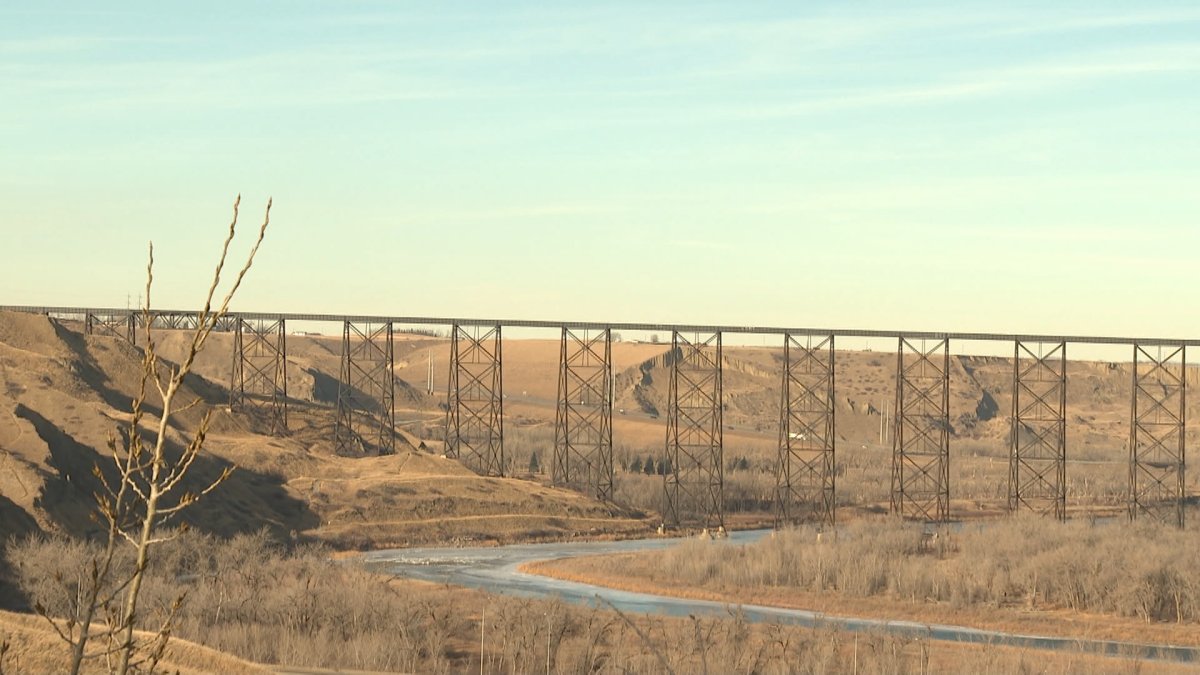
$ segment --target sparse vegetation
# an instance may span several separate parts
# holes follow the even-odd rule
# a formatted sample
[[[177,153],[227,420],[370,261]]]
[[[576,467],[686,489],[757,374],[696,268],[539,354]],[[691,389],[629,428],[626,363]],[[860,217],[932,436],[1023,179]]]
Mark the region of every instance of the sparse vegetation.
[[[286,548],[262,532],[224,540],[190,531],[161,545],[147,570],[142,604],[162,612],[183,588],[189,596],[176,618],[176,635],[254,662],[273,665],[408,672],[483,672],[622,673],[700,672],[727,673],[824,672],[828,673],[1007,672],[1030,669],[1039,672],[1092,672],[1115,668],[1101,659],[1076,655],[1037,655],[991,647],[955,647],[919,639],[872,633],[851,634],[834,629],[752,624],[732,606],[724,617],[660,618],[618,615],[602,605],[590,609],[552,601],[517,599],[434,585],[392,581],[364,570],[351,561],[332,562],[326,549],[310,546]],[[14,543],[7,552],[20,589],[52,611],[67,612],[75,599],[57,577],[77,571],[95,553],[95,545],[59,538],[34,537]],[[131,551],[125,548],[120,565],[132,564]]]
[[[881,597],[909,603],[943,603],[957,608],[1047,610],[1065,610],[1136,618],[1145,622],[1200,623],[1200,533],[1149,523],[1071,521],[1066,523],[1031,516],[964,525],[960,531],[931,534],[924,526],[892,519],[856,522],[823,534],[808,526],[784,531],[775,536],[746,546],[715,546],[703,541],[688,542],[667,551],[627,556],[619,567],[632,577],[668,579],[696,589],[794,590],[862,597]]]

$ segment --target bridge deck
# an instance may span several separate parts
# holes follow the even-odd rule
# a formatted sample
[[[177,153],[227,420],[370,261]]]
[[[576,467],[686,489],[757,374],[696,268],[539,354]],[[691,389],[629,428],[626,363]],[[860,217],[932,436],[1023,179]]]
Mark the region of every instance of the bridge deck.
[[[1071,343],[1083,344],[1200,346],[1200,339],[1151,337],[1017,334],[974,332],[935,332],[891,329],[887,330],[869,329],[681,324],[542,320],[451,317],[433,317],[255,312],[236,311],[228,315],[249,320],[335,322],[349,321],[358,323],[450,326],[456,324],[471,326],[490,326],[582,330],[649,331],[692,333],[831,335],[842,337],[927,339],[932,340],[946,339],[980,341]],[[89,314],[121,316],[140,311],[120,308],[59,307],[48,306],[0,306],[0,311],[12,311],[29,313],[84,316]],[[155,315],[195,315],[193,310],[153,309]]]

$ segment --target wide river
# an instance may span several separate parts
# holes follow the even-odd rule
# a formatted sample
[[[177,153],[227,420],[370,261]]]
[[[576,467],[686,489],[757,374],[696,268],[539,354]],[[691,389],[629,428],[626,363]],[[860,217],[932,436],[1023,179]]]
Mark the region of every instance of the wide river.
[[[601,605],[599,597],[623,611],[674,616],[727,615],[730,606],[725,603],[626,591],[523,573],[517,567],[530,562],[593,555],[665,549],[682,541],[670,537],[606,542],[569,542],[470,548],[418,548],[375,551],[364,555],[364,561],[372,568],[408,578],[456,585],[516,596],[553,599],[584,605]],[[970,627],[832,615],[810,611],[755,605],[740,605],[747,620],[811,626],[835,626],[848,631],[883,631],[902,635],[948,641],[991,644],[1040,649],[1068,649],[1152,659],[1200,662],[1200,648],[1033,635],[975,629]],[[715,545],[745,545],[763,537],[768,530],[734,532],[728,540],[718,541]]]

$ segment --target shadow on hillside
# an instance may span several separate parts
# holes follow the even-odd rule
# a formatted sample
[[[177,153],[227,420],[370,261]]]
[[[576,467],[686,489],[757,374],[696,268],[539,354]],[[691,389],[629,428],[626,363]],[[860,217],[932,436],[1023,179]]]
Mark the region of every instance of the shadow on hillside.
[[[35,532],[39,529],[35,520],[31,514],[0,493],[0,531],[6,539],[10,537],[20,537],[30,533]],[[4,542],[0,542],[1,547]]]
[[[212,493],[182,512],[181,521],[198,530],[220,536],[252,532],[265,527],[278,537],[285,539],[295,532],[318,526],[319,519],[304,502],[289,495],[285,490],[283,477],[239,468]],[[60,480],[48,480],[42,493],[35,502],[63,531],[74,536],[94,537],[103,533],[102,525],[92,520],[94,495],[104,492],[104,486],[93,472],[96,466],[109,484],[115,484],[117,475],[111,457],[77,440],[36,411],[19,404],[14,413],[30,423],[50,450],[49,464],[58,473]],[[212,483],[231,464],[225,460],[203,452],[194,462],[181,488],[197,493]],[[171,442],[167,450],[169,456],[178,457],[182,449]],[[154,438],[148,433],[145,442],[152,443]]]
[[[313,402],[336,406],[338,401],[340,385],[339,380],[325,373],[314,368],[307,368],[303,370],[313,378]],[[371,399],[366,393],[359,389],[351,387],[348,394],[359,404],[355,408],[365,409],[365,404],[371,403]]]
[[[107,405],[118,410],[128,410],[132,397],[111,387],[111,380],[92,353],[86,336],[71,329],[56,321],[51,321],[57,336],[76,356],[76,370],[80,378],[96,391]],[[192,371],[184,379],[184,385],[199,398],[208,404],[217,405],[228,402],[230,394],[228,387]],[[122,348],[134,350],[133,359],[134,377],[141,377],[141,360],[145,348],[138,346],[131,346],[117,338],[110,338]],[[143,405],[144,411],[156,417],[161,415],[161,405],[154,405],[152,396],[148,396]],[[165,369],[175,368],[177,364],[159,354],[158,359],[161,367]],[[181,424],[172,424],[178,429]]]
[[[86,337],[64,326],[59,321],[50,321],[59,340],[76,355],[76,371],[79,377],[98,393],[101,398],[109,407],[119,410],[125,410],[129,408],[131,400],[129,396],[113,388],[109,377],[100,366],[89,350]],[[156,416],[162,412],[160,408],[152,410],[146,406],[148,412],[153,412]]]
[[[14,578],[7,559],[3,552],[9,540],[22,538],[39,530],[36,522],[33,517],[18,505],[0,494],[0,535],[4,536],[0,543],[0,607],[17,611],[30,611],[27,600],[17,589],[17,585],[10,580]]]

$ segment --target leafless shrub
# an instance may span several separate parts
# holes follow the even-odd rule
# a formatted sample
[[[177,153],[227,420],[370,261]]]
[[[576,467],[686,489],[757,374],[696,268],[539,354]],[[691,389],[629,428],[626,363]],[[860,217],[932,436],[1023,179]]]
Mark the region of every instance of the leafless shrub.
[[[895,521],[854,523],[839,528],[837,536],[818,539],[814,528],[797,528],[748,546],[712,546],[704,542],[690,542],[662,553],[656,568],[675,578],[700,586],[787,587],[815,591],[836,591],[858,596],[890,596],[915,602],[934,601],[960,606],[1017,606],[1059,608],[1137,617],[1147,621],[1194,622],[1200,620],[1200,583],[1193,572],[1200,567],[1200,534],[1147,523],[1062,523],[1030,516],[964,527],[962,531],[930,540],[921,525]]]
[[[163,363],[157,352],[151,312],[155,251],[150,244],[142,319],[147,343],[142,353],[140,391],[132,400],[130,420],[109,437],[110,463],[95,467],[93,473],[101,488],[95,495],[94,517],[105,526],[106,534],[101,549],[79,548],[58,540],[56,544],[64,555],[89,554],[73,568],[58,568],[53,581],[62,589],[51,606],[36,601],[34,608],[69,647],[72,673],[78,673],[86,659],[104,658],[110,669],[123,675],[131,669],[155,669],[173,631],[173,620],[183,600],[182,594],[145,612],[139,605],[152,550],[172,537],[160,529],[224,481],[233,469],[229,466],[207,485],[196,486],[188,476],[204,445],[212,411],[207,411],[180,450],[172,447],[170,439],[177,416],[200,401],[182,402],[195,359],[224,315],[252,263],[269,224],[270,203],[254,244],[223,297],[218,292],[238,221],[240,195],[233,208],[233,217],[184,358],[177,364]],[[149,638],[134,639],[137,628],[150,630]],[[128,564],[122,542],[131,544],[132,564]],[[87,649],[93,639],[104,642],[99,648]]]
[[[298,667],[433,673],[470,672],[505,673],[542,672],[583,675],[593,673],[913,673],[930,671],[928,641],[879,633],[850,634],[825,625],[813,628],[749,622],[739,609],[731,607],[722,615],[679,618],[620,615],[608,607],[580,607],[553,601],[470,594],[437,586],[397,585],[352,563],[331,562],[327,550],[306,546],[287,549],[260,532],[222,540],[189,531],[159,546],[147,569],[141,598],[146,608],[169,607],[181,589],[188,591],[188,602],[179,607],[175,623],[176,635],[257,662]],[[800,549],[818,549],[829,563],[844,545],[846,554],[868,546],[877,532],[865,527],[853,537],[839,537],[836,545],[799,538],[764,546],[749,556],[739,553],[691,569],[715,579],[782,581],[816,580],[805,567],[815,559],[802,557]],[[99,544],[80,545],[56,539],[38,538],[15,543],[5,551],[24,593],[50,607],[70,604],[56,578],[99,550]],[[966,534],[957,538],[958,549],[923,546],[919,532],[904,531],[874,540],[893,557],[953,562],[974,544]],[[1037,661],[984,648],[972,659],[954,663],[961,672],[1017,672]],[[885,571],[885,583],[917,584],[918,593],[954,593],[931,575],[907,579]],[[844,582],[862,584],[880,574],[851,573],[846,578],[827,568],[820,579],[831,589]],[[737,551],[737,547],[705,545],[686,548],[687,558]],[[750,569],[731,578],[725,567]],[[888,570],[886,557],[868,564]],[[477,605],[464,604],[463,597],[476,598]]]

